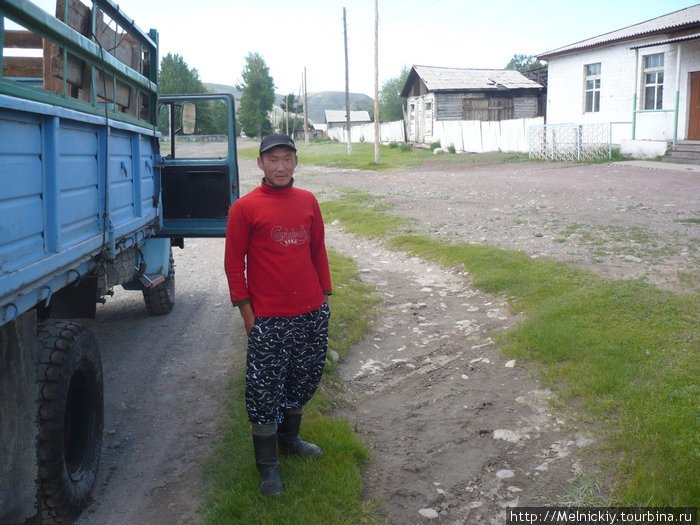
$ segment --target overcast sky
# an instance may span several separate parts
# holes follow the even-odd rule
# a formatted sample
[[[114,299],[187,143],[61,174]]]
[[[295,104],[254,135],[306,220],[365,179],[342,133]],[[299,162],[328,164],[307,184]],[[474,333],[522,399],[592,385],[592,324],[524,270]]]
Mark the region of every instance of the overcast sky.
[[[374,96],[374,0],[241,0],[114,0],[145,31],[154,28],[159,31],[161,57],[169,52],[180,54],[191,68],[197,68],[201,81],[231,85],[239,83],[248,52],[259,52],[269,67],[278,93],[299,93],[305,67],[308,92],[345,90],[345,77],[343,32],[343,6],[347,9],[350,91]],[[514,54],[534,55],[691,6],[697,2],[677,0],[509,0],[487,1],[459,0],[379,0],[379,84],[398,75],[404,65],[424,65],[471,68],[503,68]],[[42,7],[55,5],[55,0],[33,0]]]

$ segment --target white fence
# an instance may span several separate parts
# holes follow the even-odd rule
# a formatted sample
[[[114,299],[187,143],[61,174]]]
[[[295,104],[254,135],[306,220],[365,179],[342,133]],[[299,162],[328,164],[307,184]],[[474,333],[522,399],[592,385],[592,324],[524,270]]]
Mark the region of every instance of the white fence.
[[[435,121],[433,131],[430,142],[439,142],[444,149],[453,146],[457,152],[473,152],[478,153],[499,151],[508,152],[528,152],[528,130],[532,125],[544,125],[544,117],[527,119],[518,119],[498,121]]]
[[[629,124],[627,123],[593,123],[589,124],[555,124],[532,126],[529,133],[530,150],[529,154],[530,158],[557,161],[589,161],[610,158],[612,150],[613,124]]]
[[[528,129],[532,126],[541,126],[545,123],[543,117],[528,119],[517,119],[501,121],[436,121],[429,142],[440,142],[442,148],[453,146],[457,152],[474,152],[478,153],[498,151],[511,152],[528,152]],[[388,123],[380,123],[380,142],[385,143],[396,142],[400,143],[405,142],[404,124],[402,120]],[[351,142],[374,142],[374,123],[351,126]],[[342,142],[347,142],[345,127],[328,129],[328,138]]]
[[[405,142],[404,124],[402,120],[386,123],[380,123],[380,143],[387,143],[394,142],[401,143]],[[351,142],[369,142],[373,143],[375,138],[374,123],[355,125],[351,126]],[[337,140],[342,143],[347,142],[347,136],[345,127],[335,127],[328,130],[327,134],[330,139]]]

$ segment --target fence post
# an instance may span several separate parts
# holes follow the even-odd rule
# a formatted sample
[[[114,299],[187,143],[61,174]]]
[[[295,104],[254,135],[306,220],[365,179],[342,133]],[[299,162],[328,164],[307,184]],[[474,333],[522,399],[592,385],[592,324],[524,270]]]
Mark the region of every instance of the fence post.
[[[579,162],[581,161],[581,157],[582,135],[582,125],[580,125],[576,127],[576,131],[575,135],[577,152],[577,161]]]
[[[551,128],[551,141],[550,139],[551,152],[550,157],[551,155],[551,161],[554,161],[555,145],[555,136],[556,138],[555,128]]]

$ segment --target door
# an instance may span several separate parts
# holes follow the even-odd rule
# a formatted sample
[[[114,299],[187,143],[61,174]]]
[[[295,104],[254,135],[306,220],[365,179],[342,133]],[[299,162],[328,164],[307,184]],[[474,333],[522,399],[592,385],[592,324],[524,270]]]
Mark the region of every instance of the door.
[[[161,172],[163,227],[158,236],[171,237],[225,237],[228,210],[239,194],[235,131],[235,109],[233,96],[226,94],[206,94],[202,95],[180,95],[162,96],[159,101],[159,128],[163,134],[161,145],[162,167]]]
[[[700,72],[691,72],[691,79],[690,98],[689,109],[688,139],[693,140],[700,140]]]

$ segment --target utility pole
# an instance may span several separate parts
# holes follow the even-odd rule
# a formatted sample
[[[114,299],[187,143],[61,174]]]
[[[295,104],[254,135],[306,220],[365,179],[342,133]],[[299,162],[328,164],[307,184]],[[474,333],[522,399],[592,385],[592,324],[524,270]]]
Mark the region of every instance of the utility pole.
[[[378,23],[379,17],[378,4],[378,0],[375,0],[375,45],[374,68],[375,77],[374,94],[374,128],[375,134],[374,155],[376,164],[380,163],[379,145],[380,139],[379,108],[378,67]]]
[[[345,47],[345,77],[346,81],[345,92],[346,119],[347,141],[347,151],[348,155],[352,155],[351,130],[351,120],[349,96],[349,76],[348,53],[347,33],[346,14],[346,10],[344,6],[343,11],[344,39]]]
[[[303,101],[304,123],[304,130],[305,146],[307,147],[309,146],[308,125],[307,97],[306,71],[306,67],[304,68],[303,83]]]
[[[285,95],[285,109],[286,109],[285,113],[286,119],[285,124],[286,134],[289,135],[289,104],[288,95]]]

